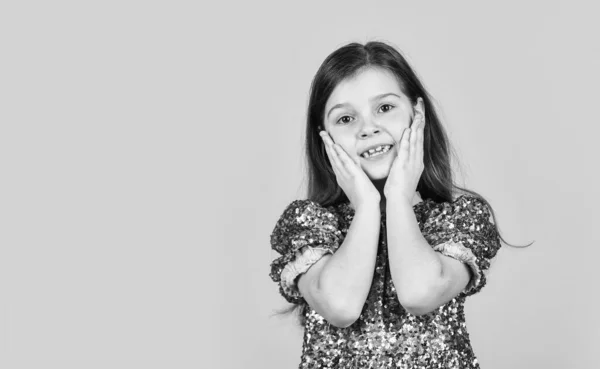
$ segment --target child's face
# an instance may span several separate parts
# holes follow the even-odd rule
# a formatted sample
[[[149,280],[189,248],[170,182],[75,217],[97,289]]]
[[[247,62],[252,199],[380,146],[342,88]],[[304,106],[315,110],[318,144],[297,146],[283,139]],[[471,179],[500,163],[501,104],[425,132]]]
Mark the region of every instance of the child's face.
[[[326,103],[324,121],[324,127],[335,143],[339,144],[356,163],[357,158],[366,174],[373,180],[387,178],[394,159],[397,155],[398,143],[404,129],[409,127],[414,115],[414,110],[407,96],[402,93],[399,85],[393,74],[385,69],[377,68],[369,68],[359,73],[353,78],[345,80],[338,84]],[[366,149],[378,144],[393,144],[392,148],[385,154],[371,158],[366,158],[361,155]],[[418,104],[414,108],[423,112],[422,99],[419,98]]]

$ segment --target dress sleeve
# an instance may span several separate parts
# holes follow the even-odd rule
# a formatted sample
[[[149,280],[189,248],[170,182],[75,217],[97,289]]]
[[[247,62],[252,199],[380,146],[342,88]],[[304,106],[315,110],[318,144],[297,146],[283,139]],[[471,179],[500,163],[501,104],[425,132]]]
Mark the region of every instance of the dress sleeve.
[[[341,233],[338,229],[338,217],[334,214],[316,202],[309,200],[296,200],[287,206],[277,222],[271,236],[270,241],[272,249],[278,252],[281,256],[272,261],[269,275],[274,282],[278,283],[281,295],[290,303],[297,304],[306,302],[302,296],[297,286],[297,278],[326,254],[332,254],[339,248]]]
[[[434,250],[463,262],[469,267],[471,278],[465,289],[461,293],[466,297],[479,292],[486,283],[486,275],[483,273],[488,271],[491,261],[501,247],[499,235],[495,226],[490,220],[491,212],[485,201],[473,196],[463,195],[453,202],[444,204],[435,220],[431,226],[434,230],[429,232],[425,232],[427,241],[432,245]]]

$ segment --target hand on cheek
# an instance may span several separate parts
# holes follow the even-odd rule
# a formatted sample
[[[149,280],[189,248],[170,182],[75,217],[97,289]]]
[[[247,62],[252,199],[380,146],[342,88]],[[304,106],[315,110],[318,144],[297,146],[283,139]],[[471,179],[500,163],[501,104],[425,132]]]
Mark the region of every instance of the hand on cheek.
[[[403,131],[402,136],[397,145],[398,149],[384,188],[384,193],[386,197],[400,197],[411,203],[424,168],[423,151],[423,141],[425,122],[422,114],[418,113],[415,117],[410,127]]]
[[[361,167],[359,158],[352,159],[341,146],[335,144],[326,131],[321,131],[320,135],[324,143],[326,151],[338,184],[350,201],[355,209],[368,204],[375,205],[379,204],[381,196]]]

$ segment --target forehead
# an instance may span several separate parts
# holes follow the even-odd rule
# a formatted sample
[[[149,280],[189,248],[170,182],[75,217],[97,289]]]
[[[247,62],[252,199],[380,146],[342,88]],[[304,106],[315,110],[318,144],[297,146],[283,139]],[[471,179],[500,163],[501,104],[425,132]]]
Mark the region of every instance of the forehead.
[[[369,68],[359,72],[354,76],[344,79],[335,87],[326,104],[327,108],[338,103],[360,103],[368,100],[372,97],[378,95],[391,92],[403,97],[405,97],[401,90],[399,82],[396,78],[390,71],[380,68]]]

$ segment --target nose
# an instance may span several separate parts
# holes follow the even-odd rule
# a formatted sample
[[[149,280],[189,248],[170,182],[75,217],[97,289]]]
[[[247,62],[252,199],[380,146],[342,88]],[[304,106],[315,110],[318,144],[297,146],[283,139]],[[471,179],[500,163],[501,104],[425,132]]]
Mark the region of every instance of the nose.
[[[380,133],[380,128],[378,124],[373,118],[370,117],[363,120],[363,123],[360,129],[359,134],[361,138],[365,138],[370,136],[376,134]]]

